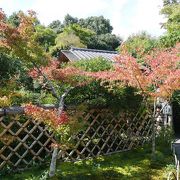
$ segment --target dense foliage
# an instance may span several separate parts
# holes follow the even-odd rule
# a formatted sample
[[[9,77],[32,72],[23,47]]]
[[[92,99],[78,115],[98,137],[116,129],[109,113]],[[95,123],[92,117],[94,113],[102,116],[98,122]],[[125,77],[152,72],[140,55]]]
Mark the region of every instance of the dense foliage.
[[[111,33],[113,29],[113,28],[110,24],[110,22],[107,18],[106,20],[103,16],[95,17],[97,16],[92,16],[90,17],[89,17],[85,19],[81,19],[79,20],[79,24],[83,27],[93,30],[97,35]]]
[[[0,107],[4,107],[12,105],[22,105],[24,102],[25,113],[35,119],[44,122],[60,135],[58,139],[62,143],[66,142],[70,135],[83,129],[83,122],[79,119],[79,115],[88,107],[97,107],[101,106],[126,111],[137,111],[143,99],[151,100],[155,97],[162,97],[168,100],[174,95],[179,98],[180,81],[179,54],[179,28],[179,3],[175,0],[170,1],[166,0],[163,8],[161,12],[167,17],[167,22],[162,26],[167,29],[166,34],[157,40],[145,33],[133,35],[127,39],[120,48],[121,55],[116,58],[116,63],[112,64],[111,62],[101,58],[79,61],[67,64],[61,64],[52,58],[50,54],[57,55],[60,49],[67,49],[72,46],[102,49],[115,50],[121,43],[121,38],[112,33],[112,27],[109,21],[102,16],[96,17],[89,17],[85,19],[80,19],[73,17],[69,14],[65,16],[63,24],[58,20],[53,22],[47,27],[41,25],[36,16],[36,12],[30,11],[27,14],[21,11],[14,13],[10,17],[6,17],[5,13],[0,8],[0,103]],[[81,105],[79,109],[76,109],[78,113],[69,114],[65,112],[65,106],[74,105]],[[53,103],[58,109],[44,109],[36,106],[43,103]],[[174,47],[167,49],[161,49],[165,47]]]
[[[37,19],[35,13],[31,11],[27,14],[20,12],[16,15],[18,18],[19,23],[18,26],[14,26],[11,24],[12,22],[7,21],[7,18],[2,10],[0,12],[0,37],[1,35],[0,44],[1,56],[0,60],[1,66],[0,65],[1,70],[0,89],[0,95],[5,96],[9,99],[8,102],[11,102],[12,105],[15,104],[23,103],[23,97],[26,93],[23,90],[33,90],[32,80],[27,73],[28,69],[36,64],[37,66],[41,64],[45,64],[48,62],[49,58],[48,54],[44,50],[37,40],[37,33],[35,30],[35,25]]]
[[[78,36],[79,38],[79,42],[71,44],[70,42],[67,42],[68,45],[64,46],[61,45],[60,49],[64,48],[68,48],[72,45],[79,47],[82,47],[82,44],[86,47],[88,48],[97,49],[114,50],[119,46],[121,42],[121,38],[113,34],[112,33],[112,26],[110,25],[110,21],[102,16],[96,17],[98,16],[92,16],[85,19],[80,19],[70,16],[72,15],[67,14],[64,19],[63,23],[57,20],[58,21],[54,21],[48,26],[51,27],[55,32],[59,32],[61,33],[57,36],[61,36],[62,40],[64,38],[62,36],[66,35],[67,36],[71,36],[71,40],[73,43],[73,39],[77,39]],[[61,40],[57,40],[55,45],[59,47],[59,43]],[[78,43],[80,42],[83,44]],[[72,35],[73,33],[74,37]]]
[[[67,49],[73,46],[112,50],[116,49],[121,42],[120,38],[112,34],[112,27],[109,20],[101,16],[97,17],[93,16],[85,19],[79,19],[68,14],[65,17],[63,23],[58,20],[53,22],[47,27],[41,25],[33,11],[26,14],[21,11],[14,13],[7,18],[1,10],[1,50],[1,64],[6,64],[6,67],[2,67],[1,74],[1,82],[6,82],[9,87],[9,92],[12,91],[19,96],[14,99],[18,102],[10,101],[16,104],[30,101],[37,103],[54,103],[57,101],[52,88],[43,74],[50,78],[57,91],[61,96],[66,88],[73,87],[65,100],[67,104],[81,103],[85,102],[90,105],[110,105],[120,104],[127,107],[125,102],[127,94],[131,94],[133,100],[134,93],[139,87],[132,88],[130,87],[124,87],[119,89],[111,83],[98,80],[85,76],[82,72],[87,71],[92,73],[102,71],[103,73],[116,71],[117,67],[114,68],[107,60],[97,59],[90,61],[82,61],[67,65],[62,68],[51,65],[54,60],[50,60],[49,52],[57,55],[60,49]],[[127,39],[120,48],[120,52],[124,54],[128,53],[135,58],[145,67],[149,67],[146,57],[147,54],[151,54],[154,48],[159,48],[161,43],[166,46],[163,41],[170,42],[164,37],[169,36],[173,36],[178,39],[179,25],[179,3],[176,1],[166,1],[161,12],[167,16],[167,22],[162,26],[167,29],[167,34],[158,41],[146,33],[142,33],[133,35]],[[35,79],[27,73],[28,69],[33,67],[39,77]],[[5,86],[1,88],[1,96],[4,96],[7,88]],[[48,64],[49,67],[44,69],[38,66],[43,64],[44,65]],[[166,63],[161,61],[164,58],[158,58],[159,63],[162,65]],[[10,80],[18,84],[11,83],[11,87],[6,80]],[[148,85],[148,88],[152,90],[157,89]],[[169,39],[174,42],[171,45],[172,47],[177,40]],[[166,55],[162,53],[162,57],[167,56],[168,52],[166,50]],[[119,79],[117,79],[115,84],[119,84]],[[142,79],[142,85],[146,82]],[[157,56],[161,56],[156,54],[150,57]],[[157,73],[164,74],[159,72]]]
[[[141,32],[141,33],[130,35],[127,40],[121,45],[119,49],[120,53],[127,53],[134,57],[134,58],[141,59],[147,54],[148,54],[152,51],[157,47],[157,40],[145,32]]]
[[[121,88],[119,89],[115,87],[110,89],[111,84],[106,83],[105,87],[104,84],[99,80],[91,80],[89,81],[91,82],[86,85],[73,89],[67,98],[66,101],[67,104],[80,104],[82,103],[87,106],[94,107],[109,107],[113,110],[126,111],[130,110],[131,111],[136,111],[139,106],[142,99],[140,95],[135,95],[136,89],[129,87]],[[66,66],[70,67],[74,67],[77,69],[81,69],[82,71],[95,72],[111,70],[113,69],[113,64],[107,60],[106,60],[102,58],[96,58],[88,61],[86,60],[77,61],[77,62],[66,65],[64,68],[66,68]],[[77,76],[75,77],[77,81],[81,81],[82,76],[78,77]]]
[[[107,71],[94,73],[85,73],[86,75],[94,77],[100,79],[116,83],[118,81],[117,85],[121,87],[122,86],[129,86],[134,87],[138,89],[140,93],[146,97],[163,97],[168,99],[171,98],[174,91],[179,90],[180,86],[180,79],[179,56],[179,51],[180,47],[178,43],[175,48],[169,49],[162,51],[154,51],[151,55],[147,55],[145,58],[143,67],[134,57],[127,55],[122,55],[116,58],[117,63],[114,66],[114,70]]]
[[[11,57],[4,53],[0,53],[0,83],[1,83],[5,82],[4,83],[8,80],[12,78],[16,73],[17,75],[18,69],[20,69],[20,64],[17,59]]]
[[[18,15],[20,22],[19,26],[18,27],[14,27],[6,21],[6,17],[3,11],[1,9],[0,12],[0,35],[1,37],[0,42],[0,46],[1,52],[9,53],[16,57],[17,57],[28,64],[33,63],[41,64],[46,62],[48,58],[47,54],[44,51],[43,47],[40,46],[36,39],[35,22],[36,24],[36,16],[35,12],[31,11],[28,12],[28,15],[24,14],[23,12]]]
[[[169,47],[176,46],[174,45],[178,42],[180,42],[180,2],[177,0],[169,1],[171,0],[164,0],[164,6],[161,11],[161,14],[165,16],[167,20],[163,25],[163,26],[167,31],[165,35],[160,38],[160,46],[165,47]]]

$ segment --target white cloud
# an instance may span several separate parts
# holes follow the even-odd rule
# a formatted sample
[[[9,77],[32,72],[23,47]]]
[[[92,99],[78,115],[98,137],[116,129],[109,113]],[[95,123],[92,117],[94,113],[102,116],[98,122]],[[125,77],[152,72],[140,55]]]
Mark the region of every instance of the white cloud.
[[[137,13],[135,17],[133,18],[135,19],[132,24],[132,25],[136,31],[142,30],[143,28],[147,30],[148,30],[153,33],[154,29],[155,30],[157,31],[160,26],[160,24],[159,23],[163,21],[163,17],[159,15],[160,8],[162,5],[162,1],[160,0],[153,0],[149,1],[139,0],[137,9]]]
[[[114,12],[112,11],[117,11],[118,7],[121,8],[125,1],[128,1],[126,0],[120,0],[122,1],[114,0],[93,0],[89,1],[81,0],[65,0],[61,1],[57,0],[50,0],[52,1],[46,0],[38,0],[40,1],[36,1],[33,5],[33,9],[38,12],[40,20],[44,23],[47,24],[56,19],[58,19],[63,20],[64,16],[68,13],[73,16],[75,16],[79,18],[84,18],[89,16],[98,15],[104,15],[106,18]]]
[[[114,28],[113,33],[118,34],[122,37],[126,38],[131,34],[140,31],[145,30],[154,35],[160,35],[164,31],[160,29],[159,23],[163,21],[163,17],[159,15],[160,6],[162,5],[162,0],[32,0],[28,1],[18,0],[0,0],[0,7],[2,7],[8,15],[15,11],[21,10],[26,11],[29,9],[32,9],[36,11],[40,20],[43,24],[47,25],[54,20],[60,19],[59,20],[63,21],[64,17],[67,13],[75,17],[81,18],[85,18],[89,16],[97,16],[102,15],[106,18],[110,19],[111,23]],[[133,13],[128,11],[128,9],[133,10]],[[133,2],[135,4],[129,4]]]
[[[161,23],[164,21],[163,16],[160,15],[159,12],[162,6],[162,0],[138,0],[136,7],[136,10],[134,14],[129,20],[129,27],[127,28],[120,27],[120,24],[117,24],[117,28],[119,26],[120,31],[119,34],[123,34],[126,39],[128,35],[133,33],[137,33],[144,30],[153,35],[154,36],[158,36],[160,35],[165,31],[159,27],[161,27],[160,23]],[[118,32],[117,30],[116,34]]]
[[[0,0],[0,7],[3,8],[3,9],[7,15],[11,15],[13,11],[14,12],[20,10],[19,6],[20,8],[22,4],[22,2],[21,1],[15,0]],[[28,7],[24,7],[23,10],[26,10],[24,11],[28,10]]]
[[[46,0],[38,0],[40,1],[36,1],[33,5],[33,11],[34,9],[37,13],[38,11],[39,18],[41,21],[47,25],[48,24],[54,20],[58,19],[63,20],[64,16],[68,13],[73,16],[75,16],[79,18],[82,17],[86,17],[92,14],[96,14],[98,10],[101,11],[107,8],[107,3],[104,2],[106,1],[100,0],[93,0],[89,1],[77,0],[76,1],[72,0],[65,0],[61,1],[57,0],[50,0],[52,1]],[[93,7],[93,4],[95,4],[97,5]]]

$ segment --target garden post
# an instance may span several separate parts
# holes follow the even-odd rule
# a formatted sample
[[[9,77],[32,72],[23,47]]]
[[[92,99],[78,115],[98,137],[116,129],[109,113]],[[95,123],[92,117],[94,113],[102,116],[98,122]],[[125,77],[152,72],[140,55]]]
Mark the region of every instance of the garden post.
[[[156,127],[156,99],[154,99],[153,111],[152,120],[152,156],[153,160],[155,157],[156,143],[156,129],[155,131]]]
[[[58,145],[54,145],[53,148],[53,152],[50,166],[49,176],[52,177],[55,175],[56,167],[56,162],[58,154]]]

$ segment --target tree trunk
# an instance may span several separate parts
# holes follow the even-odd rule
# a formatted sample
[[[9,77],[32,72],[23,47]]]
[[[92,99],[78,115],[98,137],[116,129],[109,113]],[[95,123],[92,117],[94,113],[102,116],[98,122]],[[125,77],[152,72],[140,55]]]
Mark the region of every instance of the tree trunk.
[[[55,175],[56,168],[56,164],[58,153],[58,146],[54,146],[52,157],[50,167],[49,176],[52,177]]]
[[[49,176],[52,177],[55,175],[56,168],[56,164],[58,152],[58,145],[55,145],[54,148],[51,161],[50,167]],[[61,116],[62,112],[63,112],[64,104],[64,100],[67,95],[73,87],[72,87],[68,89],[62,94],[62,95],[59,100],[59,102],[57,116]]]
[[[156,99],[154,99],[153,113],[152,118],[152,158],[155,159],[156,144]]]
[[[166,102],[166,104],[158,111],[157,112],[156,105],[156,99],[154,99],[154,106],[152,118],[153,125],[152,130],[152,158],[155,159],[156,155],[155,157],[156,143],[156,122],[157,118],[163,110],[168,104],[168,102]]]
[[[153,116],[152,119],[153,123],[152,132],[152,158],[155,159],[156,143],[156,127],[155,123],[156,119],[155,121],[155,116]]]

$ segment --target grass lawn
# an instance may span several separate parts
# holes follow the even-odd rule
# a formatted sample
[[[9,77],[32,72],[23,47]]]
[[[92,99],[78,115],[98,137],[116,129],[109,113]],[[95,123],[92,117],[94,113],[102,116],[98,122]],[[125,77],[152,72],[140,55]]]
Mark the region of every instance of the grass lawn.
[[[57,173],[56,177],[52,178],[50,179],[54,180],[62,179],[69,180],[114,180],[118,179],[123,180],[130,180],[128,179],[137,180],[157,180],[166,179],[166,175],[169,170],[174,162],[174,161],[169,145],[165,148],[158,148],[156,156],[156,160],[151,160],[151,149],[147,147],[141,148],[134,150],[126,152],[105,156],[101,156],[97,158],[91,159],[75,162],[69,162],[59,163],[57,169]],[[0,176],[0,179],[5,180],[40,180],[49,179],[51,178],[47,178],[48,170],[48,166],[40,166],[42,167],[34,168],[18,173],[14,174],[12,173],[8,175]]]

